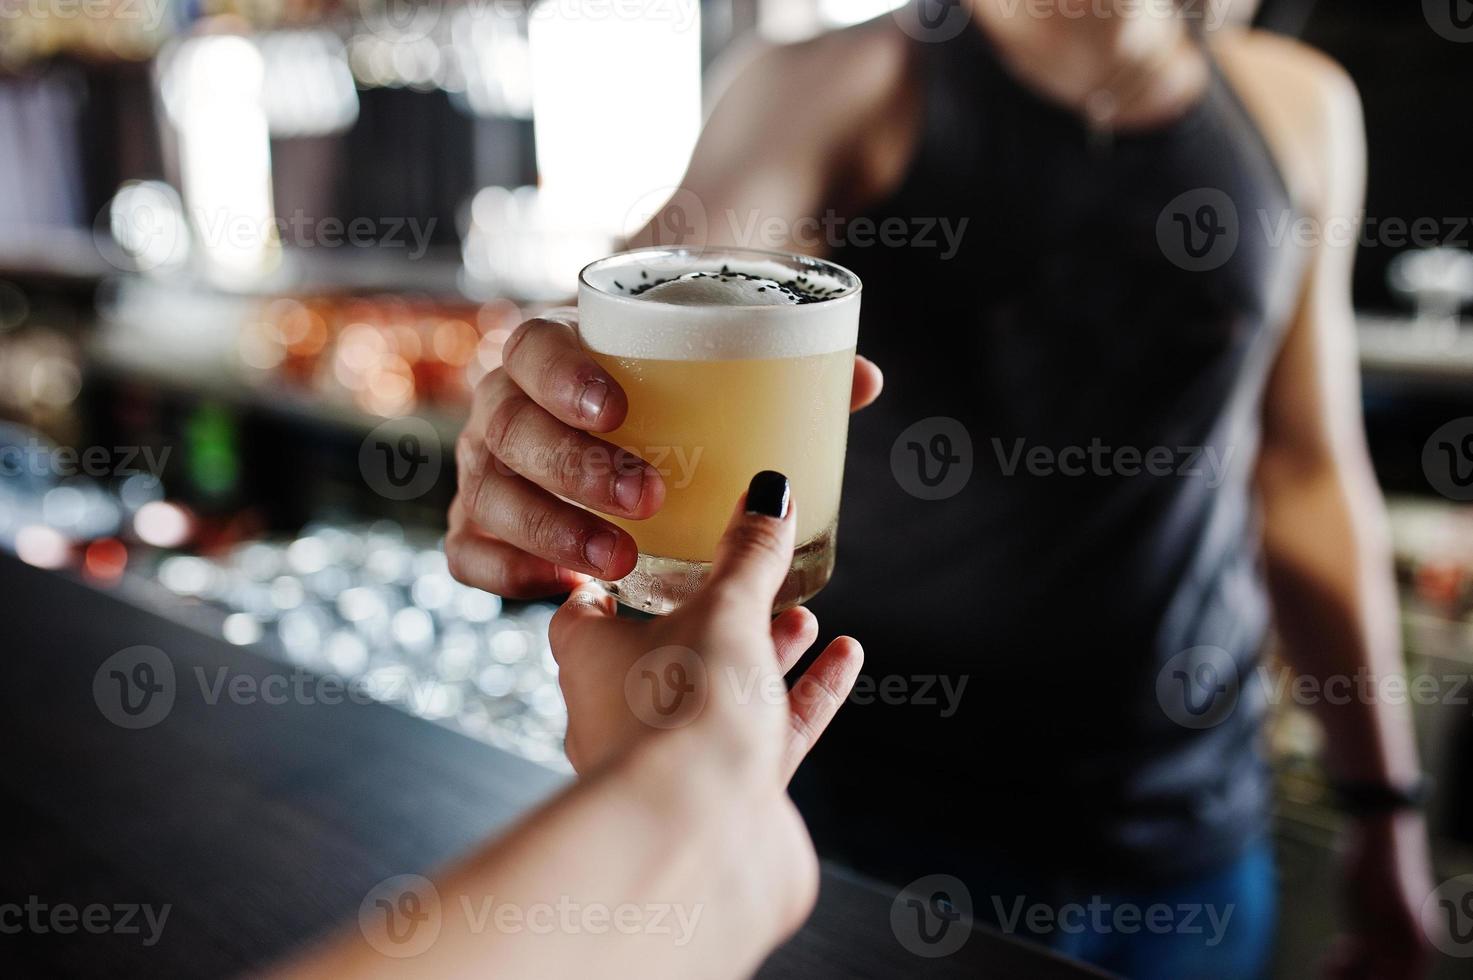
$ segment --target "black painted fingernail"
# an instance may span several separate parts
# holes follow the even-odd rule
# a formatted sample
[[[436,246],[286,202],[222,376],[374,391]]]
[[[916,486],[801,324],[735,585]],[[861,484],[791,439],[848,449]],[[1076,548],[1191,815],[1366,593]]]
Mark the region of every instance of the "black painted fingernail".
[[[746,513],[782,519],[786,516],[789,507],[790,493],[789,479],[784,475],[774,471],[761,471],[753,477],[749,485],[746,504]]]

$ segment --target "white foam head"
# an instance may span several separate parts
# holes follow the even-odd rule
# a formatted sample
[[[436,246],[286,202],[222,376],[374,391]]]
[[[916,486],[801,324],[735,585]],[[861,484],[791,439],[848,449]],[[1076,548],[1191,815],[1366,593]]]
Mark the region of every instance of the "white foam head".
[[[778,359],[852,350],[857,340],[860,286],[856,276],[833,264],[806,257],[754,251],[653,248],[623,253],[593,263],[580,274],[579,313],[581,339],[590,350],[621,357],[668,360]]]
[[[765,306],[796,305],[800,302],[799,294],[772,279],[750,276],[724,275],[718,272],[690,272],[677,278],[658,283],[637,295],[641,300],[688,306]]]

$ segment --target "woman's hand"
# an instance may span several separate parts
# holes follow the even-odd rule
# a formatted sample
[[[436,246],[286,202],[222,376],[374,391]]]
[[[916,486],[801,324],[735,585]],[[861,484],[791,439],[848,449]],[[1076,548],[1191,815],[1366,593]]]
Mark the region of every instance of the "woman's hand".
[[[664,481],[655,467],[597,437],[622,425],[629,406],[624,391],[577,342],[577,311],[564,310],[522,323],[505,344],[502,364],[477,385],[470,416],[456,444],[458,493],[450,508],[445,548],[452,574],[461,582],[508,597],[527,598],[567,592],[590,575],[612,582],[634,568],[638,548],[629,534],[597,513],[644,520],[659,511],[664,499]],[[883,381],[876,366],[860,356],[855,365],[850,407],[857,409],[876,399]]]
[[[579,587],[551,622],[551,641],[569,714],[567,753],[576,770],[585,774],[630,751],[639,741],[662,735],[704,742],[713,765],[727,763],[782,788],[847,696],[862,664],[862,649],[852,637],[835,639],[789,692],[782,678],[818,635],[816,617],[800,606],[771,619],[772,602],[789,568],[793,547],[795,506],[790,502],[787,478],[773,472],[757,474],[721,540],[708,583],[689,601],[668,617],[644,622],[617,618],[613,601],[595,583]]]
[[[805,825],[785,790],[789,777],[847,695],[861,666],[862,651],[852,638],[834,640],[789,694],[781,677],[817,634],[815,619],[800,608],[770,620],[770,607],[790,565],[795,529],[786,478],[769,472],[756,477],[720,543],[710,580],[698,594],[668,618],[647,622],[617,619],[611,601],[593,585],[579,589],[553,619],[552,636],[570,716],[569,753],[583,777],[487,846],[434,879],[440,912],[432,945],[412,960],[386,960],[361,926],[281,972],[291,978],[525,976],[552,977],[740,977],[753,975],[766,955],[800,926],[816,901],[820,867]],[[545,907],[553,897],[575,909],[629,912],[653,908],[686,925],[594,929],[490,929],[451,909]]]

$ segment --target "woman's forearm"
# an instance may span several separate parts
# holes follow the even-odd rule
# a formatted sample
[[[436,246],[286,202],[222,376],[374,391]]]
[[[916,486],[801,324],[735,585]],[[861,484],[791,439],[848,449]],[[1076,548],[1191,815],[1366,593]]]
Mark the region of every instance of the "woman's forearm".
[[[438,902],[437,937],[414,958],[396,959],[379,952],[357,929],[287,973],[295,977],[413,976],[417,978],[511,976],[568,977],[735,977],[749,974],[785,930],[785,897],[765,894],[771,861],[791,859],[782,837],[802,832],[786,798],[764,799],[772,787],[750,787],[713,769],[709,756],[697,758],[677,732],[580,781],[486,848],[435,879]]]
[[[831,697],[792,699],[781,677],[817,632],[811,614],[793,609],[773,620],[772,601],[789,573],[796,524],[785,477],[767,472],[753,478],[753,487],[770,489],[781,480],[781,494],[749,494],[737,504],[702,594],[667,617],[640,624],[616,617],[611,598],[596,588],[580,589],[560,610],[550,627],[573,732],[576,727],[587,767],[581,780],[495,841],[423,887],[423,896],[368,896],[362,928],[292,969],[291,976],[503,977],[734,978],[750,975],[772,948],[799,925],[816,900],[819,864],[805,826],[785,792],[788,779],[855,682],[863,654],[854,640],[840,637],[828,646],[798,682],[822,687]],[[709,682],[697,709],[680,727],[661,731],[643,723],[622,681],[651,651],[663,649],[695,654],[710,677],[748,678],[755,688]],[[416,930],[392,926],[400,909],[426,937],[405,945],[394,937]]]

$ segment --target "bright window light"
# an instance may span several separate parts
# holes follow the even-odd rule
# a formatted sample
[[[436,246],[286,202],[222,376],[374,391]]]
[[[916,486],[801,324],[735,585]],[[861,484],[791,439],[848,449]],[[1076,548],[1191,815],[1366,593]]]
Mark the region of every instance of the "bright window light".
[[[271,195],[271,159],[267,116],[263,106],[264,64],[259,50],[247,39],[229,35],[204,35],[183,41],[163,65],[161,84],[164,105],[177,132],[184,202],[210,277],[226,286],[251,283],[273,267],[279,254]]]
[[[825,30],[857,24],[903,7],[908,0],[759,0],[759,31],[768,39],[779,42],[790,42],[806,39]]]
[[[484,116],[507,115],[517,118],[530,118],[532,111],[530,56],[526,34],[515,13],[503,6],[476,4],[472,3],[456,11],[451,32],[453,50],[464,80],[464,96],[472,111]]]
[[[273,137],[295,137],[332,135],[347,130],[357,119],[359,104],[344,45],[335,33],[321,29],[270,32],[262,35],[256,41],[263,63],[262,103]]]
[[[698,0],[678,0],[656,5],[638,5],[638,14],[604,0],[543,0],[529,14],[536,149],[543,205],[556,214],[610,237],[631,233],[645,201],[660,191],[672,192],[682,178],[697,137],[701,119],[700,17]]]
[[[827,26],[835,27],[856,24],[886,14],[903,6],[909,0],[819,0],[818,7],[820,16]]]

